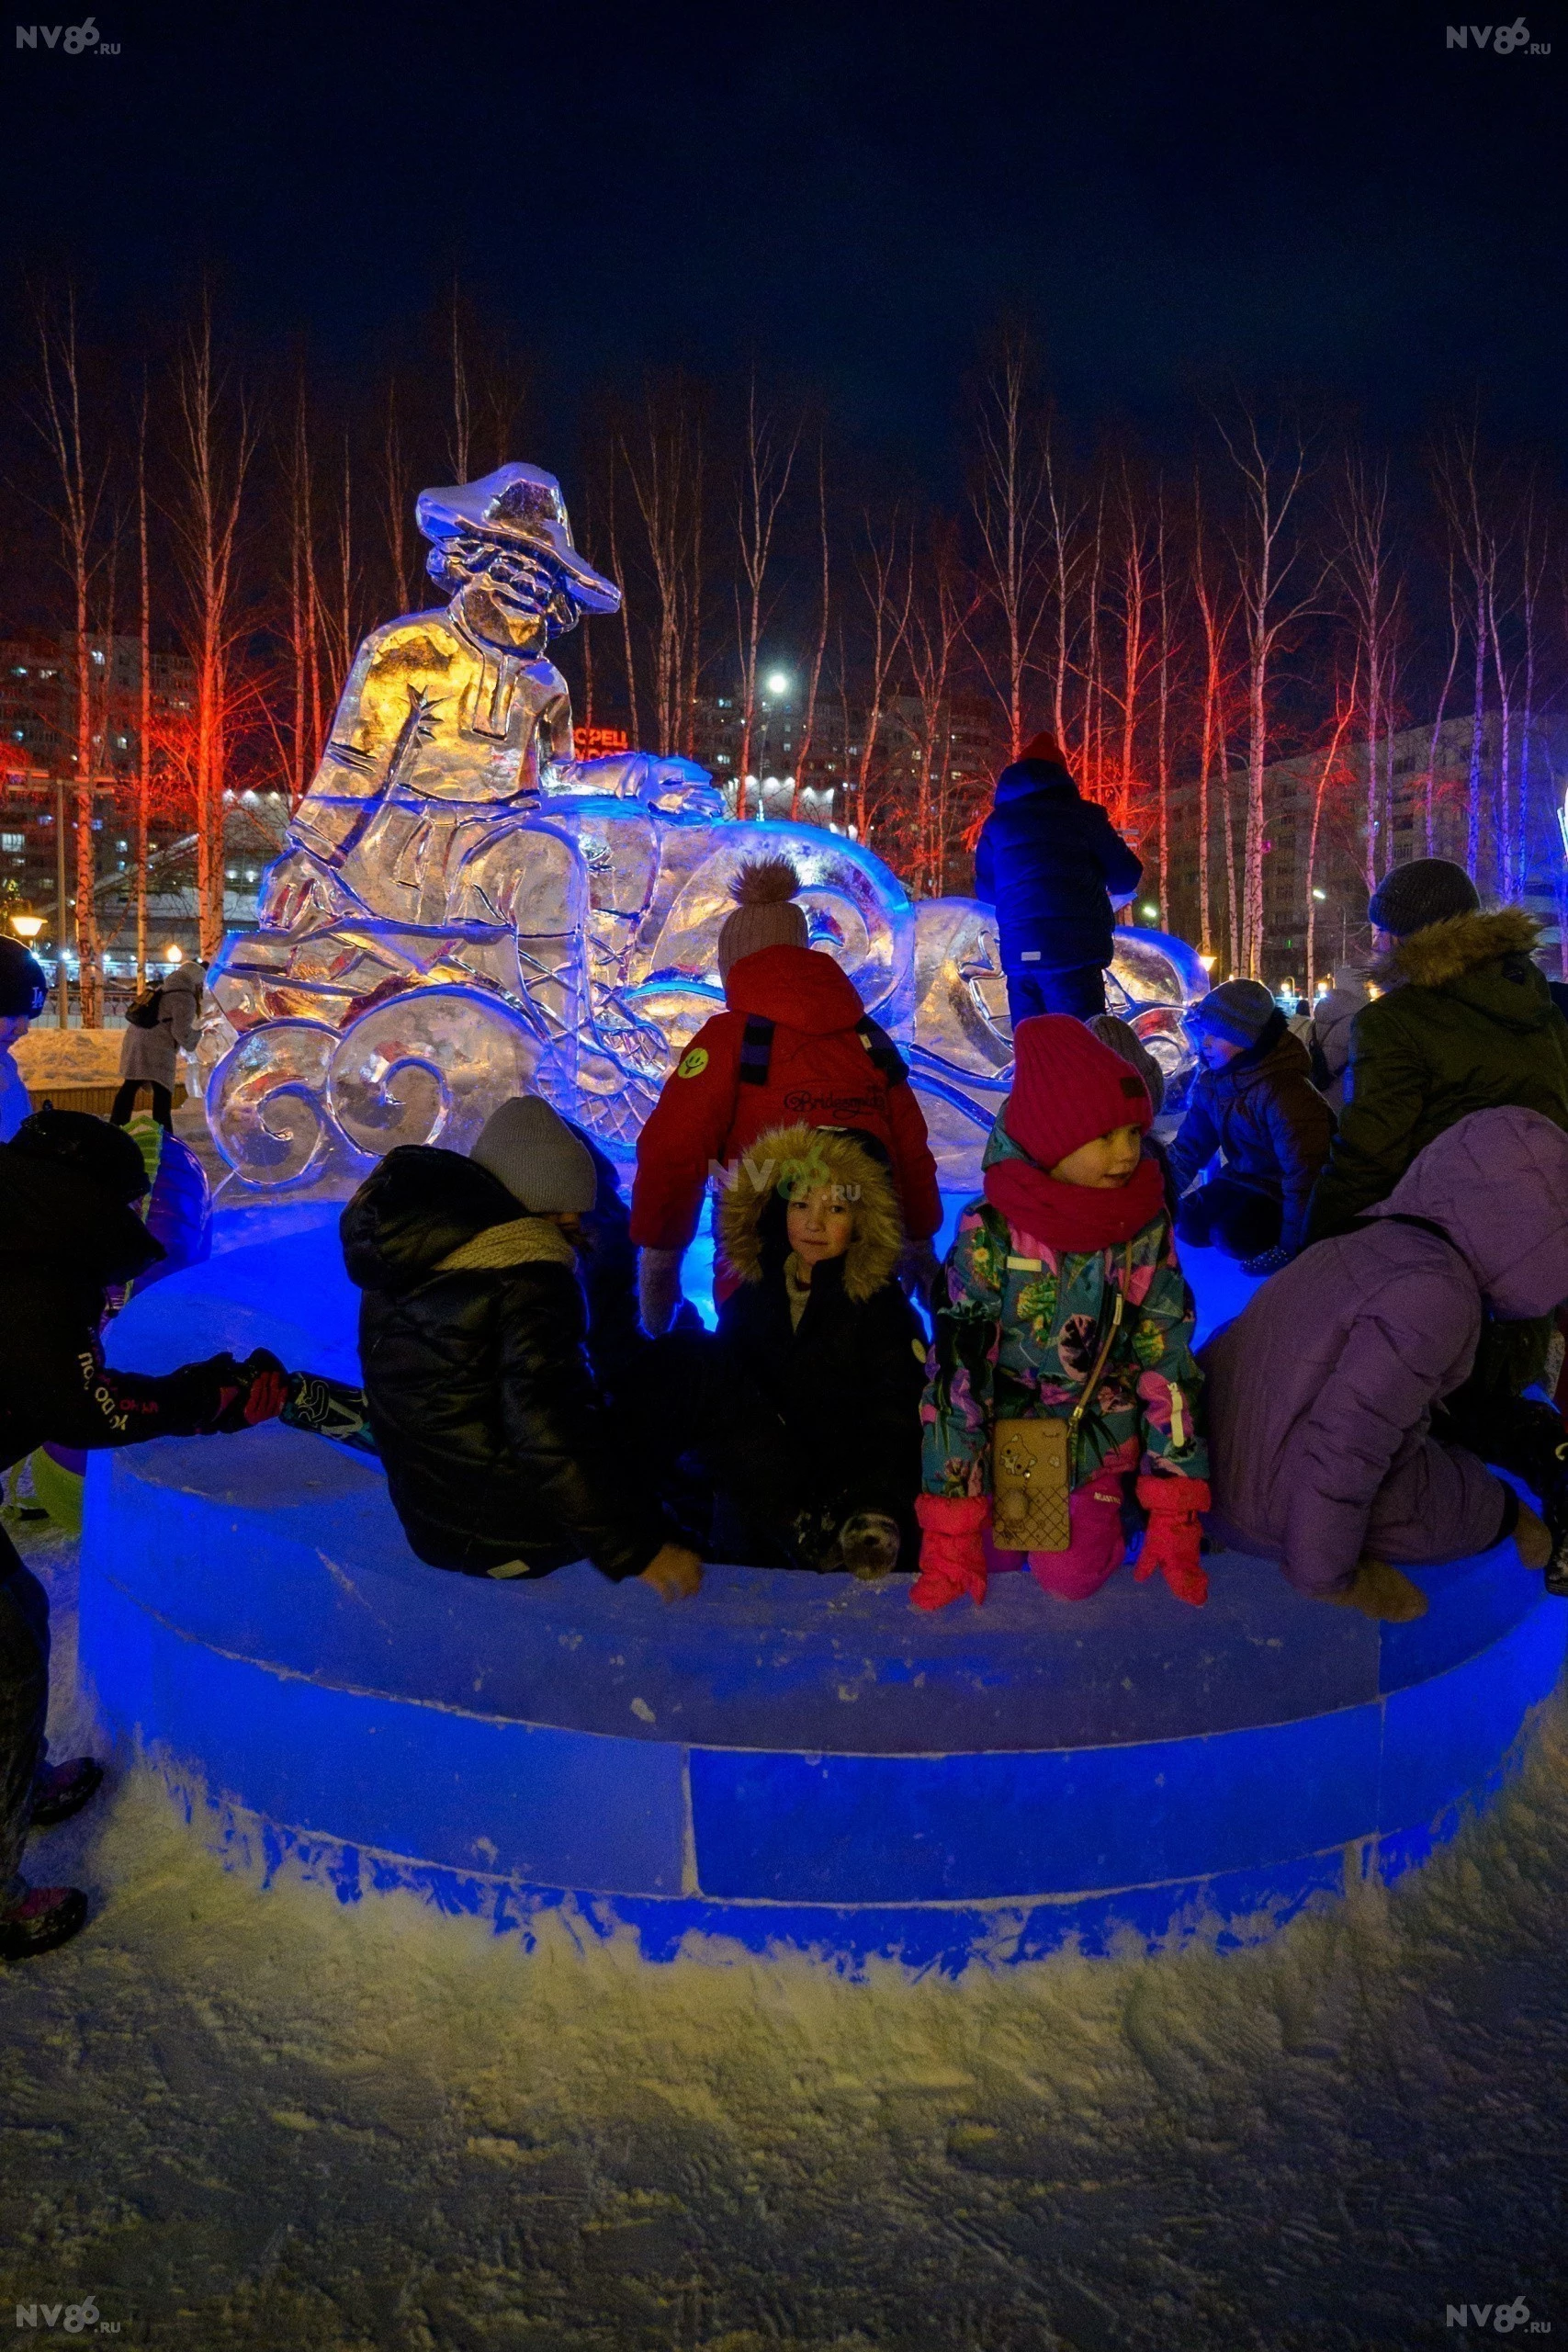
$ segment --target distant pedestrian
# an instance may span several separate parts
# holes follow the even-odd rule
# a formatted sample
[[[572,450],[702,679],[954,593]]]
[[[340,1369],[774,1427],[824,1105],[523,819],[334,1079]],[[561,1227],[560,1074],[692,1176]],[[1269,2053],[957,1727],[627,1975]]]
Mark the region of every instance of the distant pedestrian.
[[[1312,1061],[1312,1080],[1337,1117],[1345,1102],[1345,1079],[1351,1050],[1351,1026],[1357,1013],[1371,1001],[1362,971],[1347,966],[1314,1004],[1306,1043]]]
[[[1040,733],[998,776],[993,807],[982,829],[976,854],[975,895],[996,909],[1011,1018],[1015,1025],[1032,1013],[1055,1012],[1085,1019],[1106,1011],[1104,976],[1113,954],[1114,910],[1129,902],[1140,885],[1144,866],[1099,804],[1082,799],[1055,738]]]
[[[181,963],[163,981],[141,989],[129,1009],[119,1059],[120,1084],[110,1114],[113,1125],[125,1126],[130,1119],[141,1086],[150,1087],[153,1117],[167,1130],[172,1131],[173,1095],[180,1053],[193,1051],[198,1037],[203,977],[199,965]]]

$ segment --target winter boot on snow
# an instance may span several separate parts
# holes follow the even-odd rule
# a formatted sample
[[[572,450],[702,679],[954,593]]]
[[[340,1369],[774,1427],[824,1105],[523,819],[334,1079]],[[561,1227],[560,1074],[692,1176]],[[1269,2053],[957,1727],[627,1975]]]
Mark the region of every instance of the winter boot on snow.
[[[1388,1623],[1411,1623],[1427,1613],[1427,1598],[1399,1568],[1382,1561],[1364,1556],[1358,1564],[1349,1585],[1344,1589],[1321,1596],[1336,1605],[1353,1608],[1371,1620]]]
[[[72,1939],[85,1924],[87,1910],[86,1898],[79,1890],[69,1888],[33,1888],[13,1880],[9,1893],[0,1894],[0,1959],[14,1961],[43,1954]]]
[[[44,1765],[34,1779],[28,1824],[35,1829],[57,1826],[73,1817],[85,1807],[103,1782],[103,1767],[91,1757],[78,1757],[56,1765]]]

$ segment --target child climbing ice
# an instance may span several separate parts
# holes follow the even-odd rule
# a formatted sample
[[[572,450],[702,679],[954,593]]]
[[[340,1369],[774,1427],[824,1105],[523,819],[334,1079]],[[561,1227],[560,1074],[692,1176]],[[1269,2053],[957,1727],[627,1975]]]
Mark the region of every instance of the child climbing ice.
[[[853,1128],[869,1134],[887,1155],[908,1238],[909,1277],[928,1282],[937,1272],[930,1244],[942,1214],[924,1118],[899,1054],[866,1012],[852,981],[829,954],[810,947],[807,913],[798,901],[799,878],[786,856],[750,860],[733,878],[735,906],[717,935],[717,962],[728,1005],[699,1029],[666,1085],[638,1139],[630,1238],[638,1246],[642,1317],[649,1334],[666,1331],[679,1306],[681,1260],[694,1236],[713,1167],[738,1165],[768,1129],[788,1124]],[[731,1279],[719,1266],[715,1295],[723,1297]]]
[[[1198,1516],[1209,1504],[1207,1453],[1198,1418],[1201,1377],[1191,1352],[1194,1308],[1177,1258],[1157,1163],[1142,1148],[1153,1115],[1145,1085],[1128,1065],[1070,1017],[1044,1014],[1016,1027],[1014,1080],[983,1157],[985,1196],[964,1208],[935,1299],[934,1371],[925,1393],[921,1570],[911,1598],[927,1610],[986,1591],[987,1537],[997,1551],[1024,1552],[1041,1587],[1061,1600],[1088,1599],[1123,1560],[1122,1508],[1129,1477],[1148,1521],[1136,1578],[1159,1569],[1176,1596],[1196,1606],[1207,1598]]]

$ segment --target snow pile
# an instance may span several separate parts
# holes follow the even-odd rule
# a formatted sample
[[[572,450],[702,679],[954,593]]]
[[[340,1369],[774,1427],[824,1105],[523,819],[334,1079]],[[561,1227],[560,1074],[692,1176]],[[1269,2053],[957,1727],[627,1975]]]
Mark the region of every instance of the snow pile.
[[[1519,1782],[1428,1870],[1242,1956],[1053,1962],[953,1984],[886,1969],[855,1985],[800,1961],[773,1966],[713,1951],[660,1968],[553,1921],[532,1955],[400,1895],[345,1910],[321,1888],[259,1889],[214,1863],[145,1774],[34,1849],[32,1874],[87,1883],[97,1916],[74,1947],[6,1975],[6,2031],[0,2067],[0,2305],[93,2294],[124,2340],[209,2352],[423,2350],[581,2352],[1048,2352],[1048,2346],[1397,2346],[1435,2337],[1448,2301],[1524,2299],[1535,2315],[1568,2324],[1558,2188],[1563,2176],[1562,1951],[1568,1941],[1568,1721],[1554,1706]],[[72,1733],[72,1545],[14,1528],[55,1593],[57,1735]]]
[[[49,1087],[101,1087],[118,1083],[119,1058],[124,1035],[122,1027],[112,1030],[64,1029],[39,1022],[10,1049],[25,1083],[33,1093]]]

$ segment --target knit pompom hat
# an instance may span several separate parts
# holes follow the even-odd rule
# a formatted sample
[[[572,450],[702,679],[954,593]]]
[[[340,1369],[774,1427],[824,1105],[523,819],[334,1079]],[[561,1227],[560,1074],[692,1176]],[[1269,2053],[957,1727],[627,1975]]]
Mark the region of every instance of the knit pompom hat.
[[[1386,876],[1370,900],[1367,918],[1373,927],[1402,939],[1441,921],[1480,910],[1481,901],[1476,887],[1463,867],[1444,858],[1425,858],[1395,867]]]
[[[552,1107],[537,1096],[512,1097],[490,1116],[468,1157],[498,1179],[526,1211],[534,1214],[585,1212],[593,1208],[597,1189],[596,1170],[588,1148]]]
[[[1154,1114],[1145,1083],[1126,1061],[1090,1034],[1084,1023],[1067,1015],[1048,1014],[1028,1017],[1014,1029],[1015,1070],[1011,1091],[1002,1114],[1007,1136],[1042,1169],[1048,1171],[1086,1143],[1132,1124],[1147,1133]]]
[[[810,944],[807,913],[795,900],[800,879],[787,856],[774,855],[752,860],[739,868],[729,888],[737,908],[721,927],[716,948],[720,978],[726,979],[734,965],[746,956],[770,947],[789,944],[805,948]]]
[[[1279,1009],[1271,991],[1261,982],[1247,978],[1224,982],[1186,1012],[1186,1024],[1245,1048],[1256,1044]]]

